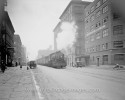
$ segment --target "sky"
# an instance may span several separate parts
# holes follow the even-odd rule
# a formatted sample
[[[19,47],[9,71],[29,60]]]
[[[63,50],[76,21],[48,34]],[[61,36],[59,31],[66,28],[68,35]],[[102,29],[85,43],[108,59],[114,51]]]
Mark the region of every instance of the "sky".
[[[38,51],[39,50],[46,49],[50,47],[51,45],[53,48],[54,40],[54,35],[53,30],[60,20],[59,19],[59,18],[67,6],[69,4],[70,0],[8,0],[7,10],[9,14],[11,20],[15,30],[15,34],[19,34],[21,38],[22,43],[27,49],[27,55],[29,59],[35,59],[37,55]],[[91,0],[86,0],[89,1],[93,1]]]

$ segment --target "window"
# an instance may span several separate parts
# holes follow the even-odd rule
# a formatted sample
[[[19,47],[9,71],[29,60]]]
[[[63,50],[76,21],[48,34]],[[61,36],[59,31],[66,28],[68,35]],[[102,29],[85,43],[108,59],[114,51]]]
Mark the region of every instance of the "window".
[[[114,48],[123,48],[123,41],[114,41],[113,44]]]
[[[104,51],[105,47],[105,44],[102,44],[102,48]]]
[[[108,16],[106,16],[103,20],[103,24],[105,24],[108,20]]]
[[[98,51],[100,51],[100,45],[98,45]]]
[[[101,1],[98,1],[96,5],[96,9],[97,8],[101,5]]]
[[[96,34],[96,39],[98,39],[102,36],[100,36],[100,32],[99,32],[97,33]]]
[[[103,31],[102,37],[104,37],[108,36],[109,32],[108,34],[108,28],[104,30]]]
[[[95,11],[94,10],[94,6],[91,7],[91,12]]]
[[[124,60],[124,56],[125,56],[124,54],[115,54],[114,56],[114,60],[118,60],[116,61],[120,60]]]
[[[106,13],[108,10],[108,6],[105,6],[103,9],[103,13]]]
[[[105,49],[108,49],[108,43],[105,44]]]
[[[96,47],[96,51],[100,51],[100,45],[97,45]]]
[[[96,18],[100,16],[101,15],[101,11],[99,10],[96,14]]]
[[[119,19],[120,17],[121,16],[115,13],[113,13],[113,19],[116,20],[114,19]]]
[[[107,1],[108,0],[103,0],[103,3]]]
[[[103,55],[103,61],[108,61],[108,55]]]
[[[114,35],[123,34],[123,25],[116,25],[118,26],[114,26],[113,29],[113,33]]]
[[[90,11],[86,12],[86,16],[87,16],[91,13],[89,12]]]
[[[100,21],[96,23],[96,28],[100,27],[101,26],[101,22]]]
[[[95,18],[93,14],[90,19],[92,21],[94,21]]]

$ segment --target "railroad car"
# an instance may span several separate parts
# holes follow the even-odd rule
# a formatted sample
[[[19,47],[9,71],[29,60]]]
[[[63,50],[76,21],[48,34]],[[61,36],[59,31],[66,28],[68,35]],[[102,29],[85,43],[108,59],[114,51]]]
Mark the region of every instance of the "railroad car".
[[[64,54],[60,51],[56,51],[58,52],[55,52],[47,56],[41,58],[36,61],[41,65],[47,66],[55,68],[65,68],[67,64],[66,65],[66,60]]]

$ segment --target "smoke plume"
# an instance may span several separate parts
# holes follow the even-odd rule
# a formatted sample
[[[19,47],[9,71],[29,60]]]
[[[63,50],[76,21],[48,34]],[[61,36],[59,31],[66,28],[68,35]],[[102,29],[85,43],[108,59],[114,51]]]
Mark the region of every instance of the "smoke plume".
[[[61,33],[58,34],[57,41],[57,47],[59,50],[64,49],[65,49],[70,46],[72,46],[75,41],[75,36],[77,33],[77,27],[74,22],[71,23],[67,22],[63,22],[61,25],[61,31],[62,29]]]

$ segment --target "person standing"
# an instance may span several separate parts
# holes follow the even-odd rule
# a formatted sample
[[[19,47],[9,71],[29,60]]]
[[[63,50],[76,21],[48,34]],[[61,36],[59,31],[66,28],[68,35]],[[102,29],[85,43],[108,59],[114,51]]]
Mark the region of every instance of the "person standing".
[[[19,63],[20,67],[20,69],[22,69],[22,65],[23,64]]]
[[[6,67],[3,60],[1,62],[1,70],[4,74]]]

